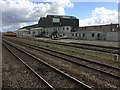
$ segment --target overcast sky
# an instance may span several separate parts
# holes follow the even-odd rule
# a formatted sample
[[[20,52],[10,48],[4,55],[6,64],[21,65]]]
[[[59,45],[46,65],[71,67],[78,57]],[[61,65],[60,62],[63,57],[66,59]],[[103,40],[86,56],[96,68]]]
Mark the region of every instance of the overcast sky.
[[[87,2],[83,2],[83,0],[74,0],[74,2],[69,0],[61,0],[61,3],[60,0],[54,1],[56,0],[3,0],[1,1],[0,2],[0,13],[2,13],[2,15],[0,15],[0,21],[2,21],[2,31],[13,31],[17,30],[22,27],[27,25],[36,24],[41,16],[45,16],[49,14],[62,15],[72,15],[78,18],[79,20],[79,26],[86,26],[102,24],[118,23],[118,1],[116,0],[107,0],[105,3],[105,0],[101,0],[101,2],[96,2],[99,0],[89,0],[89,3],[88,0],[84,0]],[[111,2],[108,2],[109,1]]]

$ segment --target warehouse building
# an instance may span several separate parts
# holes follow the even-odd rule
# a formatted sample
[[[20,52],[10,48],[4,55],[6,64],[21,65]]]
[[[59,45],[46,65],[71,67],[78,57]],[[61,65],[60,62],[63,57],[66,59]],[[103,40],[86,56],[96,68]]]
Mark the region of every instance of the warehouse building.
[[[71,39],[86,40],[101,40],[116,41],[120,41],[118,38],[119,36],[120,31],[120,27],[119,24],[115,24],[99,25],[89,26],[79,27],[79,21],[76,17],[72,16],[53,15],[48,15],[45,17],[41,17],[40,20],[39,20],[37,25],[33,25],[31,26],[35,26],[28,30],[26,30],[22,28],[22,29],[17,31],[17,36],[24,36],[41,37],[47,37],[51,38],[49,37],[57,35],[55,36],[59,37],[66,37]],[[31,27],[30,25],[29,27]]]
[[[60,36],[60,38],[63,37],[70,38],[71,36],[71,31],[72,27],[70,26],[57,26],[59,27],[54,27],[44,28],[45,32],[45,37],[51,37],[51,35],[53,35],[57,34],[59,38]]]
[[[91,26],[79,27],[78,29],[74,29],[70,26],[58,26],[54,27],[42,28],[43,27],[36,28],[32,28],[29,30],[25,29],[21,29],[16,32],[17,36],[20,37],[30,36],[33,37],[48,37],[50,38],[51,36],[56,34],[57,36],[61,38],[62,37],[70,38],[71,39],[86,40],[100,40],[115,41],[120,41],[118,37],[119,37],[120,33],[119,24],[110,24],[106,25],[101,25]]]
[[[91,26],[79,27],[79,29],[78,30],[74,30],[71,32],[72,36],[70,36],[74,39],[87,40],[103,40],[116,41],[120,41],[118,39],[118,35],[120,34],[118,34],[120,31],[118,27],[119,27],[119,24],[109,24],[107,25],[101,25]]]
[[[26,37],[30,36],[30,30],[26,29],[20,29],[15,32],[17,37]]]
[[[44,33],[44,31],[42,27],[38,27],[40,28],[31,28],[30,31],[30,36],[36,37],[40,37],[45,36]]]
[[[77,17],[72,16],[68,16],[56,15],[48,15],[45,17],[41,17],[38,23],[39,28],[40,27],[47,28],[53,27],[66,26],[70,26],[74,29],[78,29],[79,25],[79,19],[75,18]]]

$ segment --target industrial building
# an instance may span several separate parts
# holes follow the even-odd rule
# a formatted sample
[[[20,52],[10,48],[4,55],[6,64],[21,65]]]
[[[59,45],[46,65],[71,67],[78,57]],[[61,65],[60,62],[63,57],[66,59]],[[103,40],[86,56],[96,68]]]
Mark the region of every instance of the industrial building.
[[[68,16],[56,15],[48,15],[45,17],[41,17],[38,23],[39,28],[40,27],[47,28],[53,27],[64,26],[70,26],[74,29],[78,29],[79,25],[79,19],[75,18],[77,17],[72,16]]]
[[[44,33],[44,29],[41,27],[37,28],[31,28],[30,31],[30,36],[36,37],[45,36]]]
[[[20,29],[15,32],[17,37],[26,37],[30,36],[30,30],[26,29]]]
[[[53,35],[57,35],[59,37],[66,37],[71,39],[86,40],[99,40],[116,41],[120,41],[118,38],[120,33],[120,29],[118,28],[120,28],[119,24],[113,24],[101,25],[89,26],[79,27],[79,21],[76,17],[70,16],[48,15],[45,17],[41,17],[38,23],[38,27],[32,28],[28,30],[21,28],[23,29],[19,30],[16,32],[18,37],[23,36],[40,37],[49,37],[49,38]]]
[[[119,41],[118,36],[120,32],[119,28],[119,24],[109,24],[105,25],[101,25],[91,26],[79,27],[79,29],[78,30],[74,30],[70,33],[72,33],[72,36],[70,36],[74,39],[87,40],[104,40],[115,41]]]
[[[45,32],[45,37],[49,37],[54,34],[58,34],[60,38],[61,37],[66,36],[69,38],[71,37],[71,33],[72,27],[70,26],[58,26],[60,27],[56,27],[44,28]]]

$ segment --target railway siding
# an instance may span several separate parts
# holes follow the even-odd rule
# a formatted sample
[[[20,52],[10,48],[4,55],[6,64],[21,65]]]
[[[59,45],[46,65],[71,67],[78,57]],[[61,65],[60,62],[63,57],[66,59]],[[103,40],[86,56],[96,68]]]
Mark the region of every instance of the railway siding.
[[[85,88],[84,84],[83,86],[81,86],[84,83],[80,82],[75,79],[71,77],[69,75],[64,73],[68,77],[73,79],[73,81],[76,81],[81,87]],[[63,85],[64,84],[64,87],[65,85],[73,87],[74,85],[73,83],[71,84],[69,83],[68,84],[67,83],[65,84],[64,83],[62,84],[61,82],[61,85]],[[54,85],[57,85],[58,88],[58,85],[60,85],[60,84],[57,85],[57,81],[56,82],[54,82],[55,80],[50,80],[51,82],[53,81],[54,82]],[[38,66],[37,63],[36,64],[33,64],[33,66],[37,67],[38,70]],[[51,67],[59,71],[59,72],[63,72],[52,66]],[[39,59],[33,56],[31,57],[38,60]],[[62,80],[64,81],[65,79],[60,79],[60,82]],[[55,79],[52,77],[51,79]],[[52,73],[53,76],[54,76],[54,74]],[[27,60],[30,60],[30,59],[27,59]],[[56,79],[60,77],[58,77]],[[48,72],[49,70],[47,72]],[[88,87],[86,86],[88,88]],[[28,54],[28,53],[27,53]],[[20,55],[20,54],[19,55]],[[22,55],[22,54],[21,54]],[[30,55],[30,54],[29,55]],[[26,58],[27,58],[27,57]],[[34,62],[35,63],[35,62]],[[43,62],[42,62],[43,63]],[[47,64],[47,63],[46,63]],[[49,76],[49,75],[48,75]],[[56,76],[56,75],[55,75]],[[48,78],[48,77],[47,78]],[[59,80],[58,80],[59,81]],[[68,82],[68,81],[67,81]],[[78,82],[79,82],[79,83]],[[81,83],[81,84],[80,83]]]
[[[47,43],[41,42],[34,41],[30,39],[30,41],[25,39],[17,38],[13,39],[12,37],[13,40],[24,41],[27,43],[35,45],[34,44],[37,46],[45,47],[46,48],[59,51],[67,53],[71,55],[73,55],[79,57],[91,59],[95,61],[99,61],[99,62],[108,64],[116,66],[120,67],[119,66],[120,63],[119,62],[117,63],[112,60],[112,53],[108,53],[95,51],[91,50],[83,49],[71,47],[68,46],[52,44],[48,42]]]
[[[2,59],[3,63],[3,66],[2,71],[3,69],[2,78],[2,83],[3,81],[2,86],[3,89],[8,88],[6,89],[19,88],[27,88],[25,89],[29,88],[27,89],[32,88],[37,88],[35,89],[39,88],[43,89],[41,88],[46,88],[45,84],[36,77],[35,76],[35,75],[30,72],[32,71],[28,71],[30,70],[26,68],[22,63],[18,61],[16,57],[14,57],[3,45],[3,61]]]
[[[29,46],[29,47],[34,48],[35,47],[36,48],[42,49],[45,52],[45,51],[48,51],[46,52],[47,54],[53,53],[53,55],[57,55],[58,57],[61,57],[63,56],[71,60],[74,59],[75,61],[82,62],[87,64],[87,63],[90,63],[94,65],[95,64],[99,65],[99,68],[100,66],[104,66],[104,67],[111,68],[111,69],[114,69],[114,70],[112,70],[113,72],[114,70],[120,70],[120,68],[109,65],[108,64],[100,63],[101,62],[94,61],[90,59],[80,58],[80,57],[77,57],[73,55],[69,55],[70,54],[64,53],[64,52],[60,52],[60,51],[53,50],[46,47],[37,46],[33,44],[25,43],[25,42],[18,41],[14,43],[18,43],[19,44],[19,43],[23,43],[25,45]],[[48,53],[47,53],[48,52]],[[118,72],[118,71],[117,71]]]

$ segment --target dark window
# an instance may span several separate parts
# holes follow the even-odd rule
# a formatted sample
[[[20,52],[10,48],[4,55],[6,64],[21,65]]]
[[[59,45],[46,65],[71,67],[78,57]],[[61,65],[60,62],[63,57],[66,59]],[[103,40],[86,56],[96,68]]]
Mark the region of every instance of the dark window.
[[[100,37],[100,33],[99,32],[97,36]]]
[[[59,28],[58,29],[59,31]]]
[[[92,33],[92,37],[94,37],[94,33]]]
[[[64,26],[63,29],[64,31]]]
[[[98,33],[97,38],[98,36],[98,40],[100,40],[100,33]]]
[[[76,35],[77,37],[77,32]]]
[[[67,29],[68,30],[69,30],[68,26]]]
[[[30,33],[30,29],[28,33],[29,35]]]
[[[83,33],[83,38],[85,35],[85,33]]]

